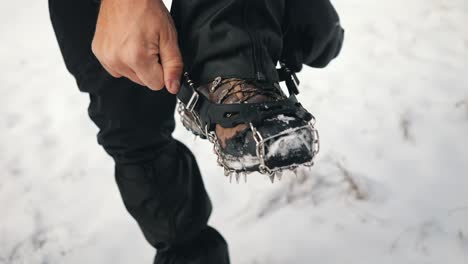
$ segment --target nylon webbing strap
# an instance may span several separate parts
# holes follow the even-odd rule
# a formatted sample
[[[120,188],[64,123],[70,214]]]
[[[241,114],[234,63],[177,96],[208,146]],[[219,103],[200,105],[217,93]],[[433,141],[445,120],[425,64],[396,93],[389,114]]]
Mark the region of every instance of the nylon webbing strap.
[[[300,82],[295,73],[290,71],[287,67],[282,64],[282,67],[278,69],[277,70],[280,82],[284,81],[285,82],[287,87],[290,94],[295,94],[295,95],[299,94],[298,86]]]
[[[290,95],[288,98],[280,101],[246,104],[215,104],[208,100],[204,95],[197,92],[193,86],[186,81],[182,82],[181,88],[177,97],[184,105],[188,111],[197,113],[203,123],[209,130],[213,130],[217,123],[226,128],[233,127],[239,124],[246,123],[258,124],[269,117],[276,116],[280,114],[293,115],[307,121],[312,120],[312,115],[305,110],[297,100],[295,96],[298,93],[296,83],[291,74],[284,66],[277,71],[281,79],[286,82]]]
[[[201,102],[205,100],[204,96],[200,96],[191,85],[184,81],[181,85],[180,91],[178,92],[177,97],[190,111],[194,110],[198,110],[197,106],[201,105]]]

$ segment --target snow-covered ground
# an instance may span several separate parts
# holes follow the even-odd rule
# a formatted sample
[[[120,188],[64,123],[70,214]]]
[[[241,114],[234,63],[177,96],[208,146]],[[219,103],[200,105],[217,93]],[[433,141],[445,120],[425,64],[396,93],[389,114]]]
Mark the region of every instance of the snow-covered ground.
[[[300,75],[303,81],[301,100],[317,116],[322,142],[322,152],[312,172],[302,172],[297,179],[291,177],[273,185],[264,176],[250,177],[248,184],[229,184],[217,166],[209,143],[196,140],[179,125],[174,135],[192,148],[199,159],[206,185],[215,207],[210,223],[221,230],[229,242],[233,264],[385,263],[434,264],[444,263],[457,264],[468,263],[468,74],[468,3],[464,0],[392,0],[334,0],[348,34],[341,57],[325,70],[306,69]],[[0,11],[0,263],[50,264],[107,263],[119,264],[152,263],[154,252],[145,242],[135,223],[125,211],[114,183],[112,162],[95,142],[96,129],[86,116],[87,96],[78,92],[73,80],[65,70],[48,19],[46,1],[3,1]]]

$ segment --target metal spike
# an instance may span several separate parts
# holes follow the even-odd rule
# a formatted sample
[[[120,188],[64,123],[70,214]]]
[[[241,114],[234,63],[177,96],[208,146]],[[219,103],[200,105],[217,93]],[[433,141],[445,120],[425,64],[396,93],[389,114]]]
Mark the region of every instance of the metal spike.
[[[226,168],[224,168],[224,174],[226,177],[229,176],[229,170]]]
[[[240,173],[235,172],[235,176],[237,184],[239,184],[240,174]]]
[[[233,174],[231,172],[229,175],[229,183],[232,183],[232,178]]]
[[[281,178],[282,180],[282,174],[283,174],[282,170],[277,170],[279,171],[275,172],[276,176],[280,182]]]
[[[273,173],[272,175],[271,173],[269,177],[271,182],[273,185],[275,178],[275,174]]]
[[[244,182],[247,183],[247,173],[245,172],[243,172]]]
[[[296,178],[298,177],[297,170],[297,168],[293,168],[292,171]]]

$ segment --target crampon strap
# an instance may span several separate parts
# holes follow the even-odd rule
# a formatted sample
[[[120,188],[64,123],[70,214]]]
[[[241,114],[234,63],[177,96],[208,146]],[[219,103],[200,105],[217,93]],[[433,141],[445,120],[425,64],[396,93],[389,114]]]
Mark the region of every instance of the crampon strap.
[[[275,101],[259,103],[225,104],[217,104],[212,102],[202,94],[198,92],[190,80],[183,81],[177,97],[185,107],[189,111],[196,114],[199,118],[203,127],[209,131],[214,131],[216,123],[225,128],[231,128],[241,124],[247,124],[260,125],[264,120],[281,114],[289,116],[295,116],[306,121],[312,120],[313,116],[306,110],[302,106],[297,100],[295,95],[299,93],[297,87],[299,82],[296,76],[282,64],[280,69],[277,68],[280,81],[285,81],[287,87],[290,95],[289,97],[279,101]]]

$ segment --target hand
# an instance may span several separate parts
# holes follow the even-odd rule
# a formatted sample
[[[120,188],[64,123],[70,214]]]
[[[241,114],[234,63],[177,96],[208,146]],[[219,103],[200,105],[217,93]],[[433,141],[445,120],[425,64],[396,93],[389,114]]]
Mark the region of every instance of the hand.
[[[176,94],[180,87],[180,79],[183,68],[183,64],[177,40],[177,33],[171,16],[164,4],[161,0],[102,0],[92,46],[92,51],[105,69],[115,78],[126,77],[134,82],[154,90],[161,90],[165,85],[170,93]]]

